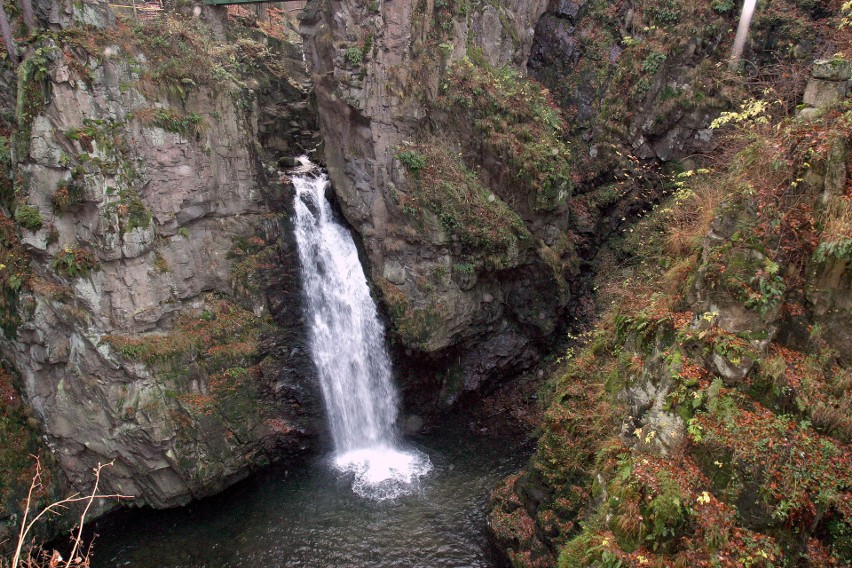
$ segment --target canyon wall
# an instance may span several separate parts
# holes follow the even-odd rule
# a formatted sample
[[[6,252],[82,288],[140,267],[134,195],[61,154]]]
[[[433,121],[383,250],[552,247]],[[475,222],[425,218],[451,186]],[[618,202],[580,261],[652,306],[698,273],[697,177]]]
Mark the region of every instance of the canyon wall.
[[[535,112],[552,113],[548,96],[523,81],[535,25],[547,2],[474,3],[466,2],[309,2],[301,21],[307,60],[314,81],[329,172],[341,210],[363,242],[368,267],[389,311],[397,344],[421,370],[428,384],[439,370],[442,374],[428,389],[440,389],[443,402],[452,403],[465,392],[473,391],[490,378],[532,363],[542,340],[553,332],[571,294],[565,278],[576,269],[564,215],[571,180],[561,178],[549,188],[553,194],[536,202],[515,162],[524,156],[505,156],[502,149],[491,147],[486,134],[474,128],[474,119],[452,97],[474,87],[464,81],[489,83],[499,107],[519,103],[526,119]],[[495,69],[504,69],[506,89],[497,84]],[[563,146],[557,160],[567,160],[568,151]],[[511,145],[516,133],[510,132],[503,145]],[[549,137],[559,128],[555,115]],[[539,168],[530,156],[526,168]],[[493,118],[503,110],[487,109]],[[535,109],[524,97],[534,98]]]
[[[58,485],[87,491],[95,465],[112,462],[101,477],[101,491],[132,496],[131,505],[174,506],[217,492],[272,460],[304,452],[316,434],[317,392],[302,326],[297,258],[289,218],[293,190],[283,174],[265,163],[308,151],[319,142],[300,48],[232,19],[228,43],[216,43],[202,19],[169,14],[141,25],[117,24],[102,2],[52,6],[55,18],[44,15],[55,29],[31,36],[18,74],[4,73],[5,87],[18,94],[14,122],[7,127],[9,178],[4,180],[3,333],[0,349],[13,382],[30,408],[17,421],[41,435],[46,463]],[[12,516],[31,465],[23,458],[4,485],[4,513]],[[38,450],[37,437],[20,447],[19,452]]]

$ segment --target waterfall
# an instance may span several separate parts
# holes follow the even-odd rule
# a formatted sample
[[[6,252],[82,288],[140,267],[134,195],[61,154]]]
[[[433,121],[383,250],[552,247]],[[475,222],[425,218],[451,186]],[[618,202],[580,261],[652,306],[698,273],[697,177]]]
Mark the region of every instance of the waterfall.
[[[417,480],[429,471],[431,464],[423,453],[399,449],[395,426],[398,399],[392,380],[392,368],[385,344],[385,335],[360,262],[355,244],[347,229],[336,221],[324,193],[329,181],[325,175],[307,172],[292,176],[295,191],[295,233],[299,251],[312,358],[318,372],[334,447],[334,464],[338,470],[354,474],[353,491],[365,497],[379,499],[395,498],[412,490]]]

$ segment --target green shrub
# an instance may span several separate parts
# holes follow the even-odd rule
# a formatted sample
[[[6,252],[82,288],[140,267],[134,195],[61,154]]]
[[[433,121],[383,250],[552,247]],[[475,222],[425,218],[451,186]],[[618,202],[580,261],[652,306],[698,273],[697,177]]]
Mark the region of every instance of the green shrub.
[[[24,204],[19,204],[15,210],[14,217],[17,223],[28,230],[34,232],[39,230],[43,224],[42,218],[38,209],[34,207]]]
[[[425,157],[421,154],[415,151],[401,151],[396,156],[406,168],[410,172],[414,174],[418,174],[425,164]]]
[[[75,247],[71,245],[66,245],[63,249],[56,254],[51,262],[52,268],[57,272],[71,278],[86,277],[91,271],[99,269],[99,263],[92,253],[84,249]]]
[[[117,210],[119,216],[123,221],[122,228],[125,232],[137,228],[145,228],[149,226],[151,222],[152,216],[151,212],[147,209],[135,190],[125,189],[119,192],[120,201]]]
[[[817,247],[814,253],[814,260],[820,263],[824,263],[830,258],[852,260],[852,238],[848,237],[830,241],[821,242]]]
[[[363,53],[361,48],[355,47],[350,47],[344,51],[344,59],[347,64],[353,66],[357,66],[361,65],[363,58]]]
[[[726,14],[732,11],[736,5],[733,0],[713,0],[711,6],[716,13],[722,14]]]
[[[655,74],[667,57],[664,53],[650,53],[642,63],[641,69],[644,73]]]

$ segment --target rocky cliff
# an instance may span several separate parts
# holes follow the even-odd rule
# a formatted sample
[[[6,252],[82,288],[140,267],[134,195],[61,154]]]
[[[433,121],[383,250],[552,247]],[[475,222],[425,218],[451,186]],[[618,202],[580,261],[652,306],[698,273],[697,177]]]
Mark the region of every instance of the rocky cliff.
[[[567,226],[566,203],[572,184],[568,169],[570,151],[558,138],[563,125],[547,92],[523,78],[537,20],[546,8],[546,2],[419,2],[331,3],[309,2],[302,24],[307,59],[315,84],[328,167],[342,211],[363,241],[367,262],[391,316],[397,342],[424,372],[420,378],[448,404],[495,376],[531,364],[542,340],[552,333],[572,294],[565,279],[576,270],[576,259]],[[503,121],[503,137],[491,136]]]
[[[53,7],[52,30],[37,31],[21,46],[27,53],[16,75],[4,72],[5,87],[18,94],[13,121],[3,125],[5,155],[2,279],[4,303],[0,352],[30,410],[29,427],[40,433],[59,474],[74,488],[86,489],[97,463],[115,462],[102,477],[102,490],[133,496],[135,505],[174,506],[220,490],[268,461],[304,450],[316,431],[311,423],[316,411],[309,358],[303,347],[297,266],[289,225],[290,189],[283,174],[263,163],[311,150],[317,142],[308,82],[299,48],[232,18],[227,42],[217,44],[203,20],[171,14],[136,25],[116,23],[102,2],[85,2]],[[13,513],[22,475],[5,487],[6,515]]]
[[[533,363],[541,347],[569,315],[585,318],[590,310],[586,287],[597,248],[629,219],[650,207],[666,190],[656,165],[711,151],[716,144],[709,120],[744,95],[741,82],[727,80],[718,62],[727,58],[738,15],[732,3],[697,4],[564,1],[498,4],[465,0],[352,3],[309,2],[301,21],[307,59],[316,88],[327,163],[341,209],[363,241],[367,263],[388,310],[397,343],[414,370],[403,386],[440,392],[442,402],[451,403],[496,378]],[[793,75],[792,85],[802,81],[801,64],[815,49],[818,27],[807,23],[822,16],[818,9],[787,3],[762,10],[755,19],[749,56],[762,66],[752,80],[765,82],[775,73]],[[784,68],[777,62],[780,37],[792,42]],[[791,109],[799,101],[782,92]]]

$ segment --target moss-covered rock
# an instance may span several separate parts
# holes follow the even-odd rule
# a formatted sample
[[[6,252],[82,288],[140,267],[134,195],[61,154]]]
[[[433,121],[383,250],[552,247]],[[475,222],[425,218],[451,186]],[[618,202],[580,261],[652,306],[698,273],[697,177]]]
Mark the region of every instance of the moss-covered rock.
[[[583,352],[567,365],[565,375],[557,381],[536,453],[523,472],[495,490],[491,529],[516,566],[679,565],[837,566],[850,563],[850,461],[848,407],[842,393],[850,378],[846,356],[832,348],[845,334],[828,339],[820,310],[805,300],[804,285],[811,277],[814,250],[838,222],[836,215],[818,206],[827,197],[822,176],[807,175],[807,170],[824,171],[834,143],[808,143],[811,137],[829,142],[848,129],[849,111],[835,112],[817,128],[783,117],[764,125],[748,121],[735,136],[738,151],[718,172],[680,177],[688,180],[671,200],[632,229],[634,234],[615,244],[618,252],[635,258],[630,281],[605,284],[614,300],[590,337]],[[683,246],[684,235],[705,235],[700,245]],[[699,204],[714,204],[711,215],[694,214]],[[579,392],[591,400],[565,408]],[[599,416],[610,416],[609,427],[597,428]],[[790,170],[776,167],[783,157]],[[846,285],[835,281],[840,296]],[[550,419],[564,414],[566,423]]]

